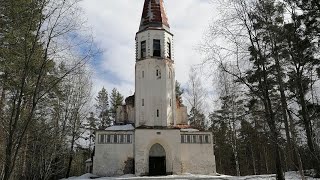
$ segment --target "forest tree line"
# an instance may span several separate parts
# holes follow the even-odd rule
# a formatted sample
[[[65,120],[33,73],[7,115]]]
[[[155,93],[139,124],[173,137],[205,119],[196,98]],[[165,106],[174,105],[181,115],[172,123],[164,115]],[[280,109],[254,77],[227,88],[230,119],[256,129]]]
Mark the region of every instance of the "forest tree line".
[[[94,45],[92,38],[81,15],[82,11],[79,7],[79,0],[16,0],[12,1],[0,0],[0,143],[0,179],[4,180],[13,179],[57,179],[85,173],[85,161],[91,157],[92,151],[93,135],[89,133],[94,129],[107,127],[111,125],[115,117],[115,107],[123,102],[123,96],[114,88],[110,94],[103,88],[97,97],[92,108],[92,82],[88,62],[100,52]]]
[[[218,101],[212,101],[212,104],[218,105],[218,110],[212,110],[207,119],[202,115],[208,110],[204,107],[198,107],[201,95],[200,86],[193,83],[194,77],[190,76],[188,84],[197,89],[186,95],[193,98],[189,104],[192,108],[190,115],[191,121],[198,122],[205,128],[209,128],[214,133],[215,152],[217,171],[224,174],[237,175],[265,174],[276,173],[277,179],[284,180],[284,172],[292,170],[299,171],[302,179],[305,179],[304,170],[314,169],[313,176],[320,177],[320,106],[319,102],[320,86],[319,80],[320,74],[320,2],[316,0],[223,0],[214,2],[219,15],[211,25],[205,39],[201,44],[199,49],[204,54],[205,58],[199,68],[215,69],[208,74],[215,76],[215,93],[219,96]],[[199,76],[197,82],[207,82]]]

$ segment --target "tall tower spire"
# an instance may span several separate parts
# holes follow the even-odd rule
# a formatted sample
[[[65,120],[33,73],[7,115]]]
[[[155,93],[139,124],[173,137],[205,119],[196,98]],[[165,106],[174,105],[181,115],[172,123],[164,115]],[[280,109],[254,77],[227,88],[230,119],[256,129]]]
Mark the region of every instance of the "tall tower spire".
[[[136,35],[136,46],[135,89],[135,127],[144,126],[172,126],[176,124],[175,117],[176,100],[175,93],[175,75],[174,64],[173,41],[173,34],[170,32],[168,20],[163,5],[163,0],[145,0],[140,26],[139,30]]]
[[[144,29],[151,28],[156,28],[165,29],[169,31],[170,27],[169,25],[167,16],[165,12],[163,0],[145,0],[143,10],[142,16],[140,24],[139,31],[146,30]]]

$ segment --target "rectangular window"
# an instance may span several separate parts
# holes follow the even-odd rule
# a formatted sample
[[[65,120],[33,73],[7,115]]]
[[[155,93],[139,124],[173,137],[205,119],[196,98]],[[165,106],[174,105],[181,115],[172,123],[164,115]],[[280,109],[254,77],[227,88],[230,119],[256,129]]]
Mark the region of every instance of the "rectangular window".
[[[207,135],[205,135],[205,143],[209,143],[209,136]]]
[[[100,135],[100,143],[103,144],[105,143],[105,135]]]
[[[193,143],[197,143],[196,139],[196,135],[193,135],[192,137]]]
[[[144,78],[144,71],[142,71],[142,78]]]
[[[191,139],[190,135],[187,135],[187,143],[191,143]]]
[[[146,56],[146,41],[142,41],[141,44],[141,58],[145,58]]]
[[[120,143],[124,143],[124,135],[120,135]]]
[[[100,134],[99,136],[98,143],[101,144],[128,144],[132,143],[132,135],[130,134],[103,134],[105,135]]]
[[[153,42],[153,56],[157,57],[161,57],[161,49],[160,40],[156,39],[154,39]]]
[[[185,143],[184,136],[185,135],[181,135],[181,143]]]
[[[114,135],[110,135],[110,143],[114,143],[114,140],[113,142],[114,138]]]
[[[169,42],[167,43],[168,51],[168,58],[171,59],[171,43]]]
[[[159,117],[159,110],[157,108],[157,117]]]
[[[142,99],[142,106],[144,106],[144,99]]]
[[[127,136],[127,143],[131,143],[131,135],[129,133]]]

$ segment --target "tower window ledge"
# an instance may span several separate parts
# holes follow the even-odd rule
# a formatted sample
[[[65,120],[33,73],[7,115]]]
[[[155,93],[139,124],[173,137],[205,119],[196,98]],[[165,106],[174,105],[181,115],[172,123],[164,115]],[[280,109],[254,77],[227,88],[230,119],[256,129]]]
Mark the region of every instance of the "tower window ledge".
[[[139,58],[141,59],[137,59],[137,61],[141,61],[146,59],[148,58]]]

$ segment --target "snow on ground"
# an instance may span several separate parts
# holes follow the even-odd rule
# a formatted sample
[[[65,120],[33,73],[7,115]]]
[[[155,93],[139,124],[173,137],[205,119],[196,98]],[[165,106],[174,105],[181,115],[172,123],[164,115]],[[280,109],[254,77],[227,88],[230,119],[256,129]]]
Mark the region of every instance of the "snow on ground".
[[[169,179],[184,180],[203,179],[224,180],[276,180],[275,175],[264,175],[248,176],[238,177],[223,175],[216,176],[206,175],[185,174],[181,175],[160,176],[154,177],[148,177],[150,176],[142,177],[136,177],[135,175],[131,174],[126,175],[117,177],[102,177],[100,178],[92,174],[88,173],[78,177],[71,177],[63,180],[87,180],[91,179],[104,180],[139,180],[150,179],[154,180]],[[296,172],[288,172],[287,171],[285,180],[297,180],[301,179],[299,174]],[[319,178],[315,178],[307,177],[307,180],[320,180]]]
[[[126,130],[134,130],[134,127],[130,124],[126,125],[124,125],[112,126],[105,129],[107,130],[113,131]]]
[[[185,129],[179,129],[183,132],[198,132],[200,130],[189,128]]]

